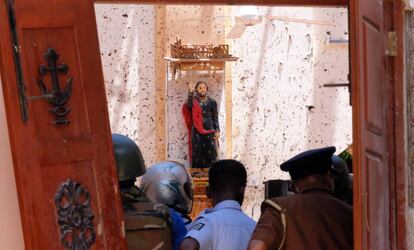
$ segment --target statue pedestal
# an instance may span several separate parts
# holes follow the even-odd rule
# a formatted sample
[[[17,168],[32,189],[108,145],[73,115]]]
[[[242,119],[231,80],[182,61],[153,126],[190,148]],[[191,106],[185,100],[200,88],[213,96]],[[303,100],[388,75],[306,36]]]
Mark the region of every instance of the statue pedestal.
[[[206,189],[208,185],[208,169],[190,168],[189,171],[192,176],[193,186],[193,206],[192,210],[190,214],[190,217],[194,220],[200,212],[207,208],[212,208],[212,204],[210,199],[207,198]]]

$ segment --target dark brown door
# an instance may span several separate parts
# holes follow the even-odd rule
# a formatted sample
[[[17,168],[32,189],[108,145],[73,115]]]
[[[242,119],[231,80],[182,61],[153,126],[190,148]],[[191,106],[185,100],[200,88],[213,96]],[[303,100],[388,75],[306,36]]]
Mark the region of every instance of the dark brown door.
[[[350,4],[351,40],[351,71],[353,91],[353,114],[355,153],[354,202],[354,221],[356,249],[391,249],[391,243],[390,224],[391,220],[390,205],[390,171],[391,167],[389,154],[390,146],[387,142],[393,131],[392,124],[387,122],[387,116],[392,117],[392,111],[389,97],[393,97],[392,88],[387,89],[387,85],[392,84],[392,80],[387,82],[387,60],[385,43],[386,33],[384,22],[384,11],[383,1],[373,0],[351,0]]]
[[[89,0],[17,0],[13,5],[15,24],[15,37],[9,21],[9,0],[2,0],[0,4],[0,58],[5,102],[11,141],[26,249],[72,249],[125,249],[122,227],[122,211],[120,206],[107,111],[102,70],[99,51],[93,1]],[[27,121],[22,120],[21,104],[19,100],[18,84],[25,84],[25,95],[29,97],[45,95],[46,98],[27,100]],[[13,49],[16,53],[18,59],[13,57]],[[12,46],[12,42],[17,42],[16,46]]]

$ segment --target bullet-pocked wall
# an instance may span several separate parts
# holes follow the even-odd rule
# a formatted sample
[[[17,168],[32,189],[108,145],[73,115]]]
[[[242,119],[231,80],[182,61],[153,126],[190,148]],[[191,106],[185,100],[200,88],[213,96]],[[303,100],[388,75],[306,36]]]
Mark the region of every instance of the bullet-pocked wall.
[[[338,152],[345,149],[352,141],[352,113],[348,88],[344,87],[323,87],[331,84],[348,83],[348,45],[347,12],[345,8],[281,8],[261,7],[257,10],[264,16],[287,17],[322,21],[323,25],[315,25],[297,22],[289,22],[265,19],[258,25],[248,27],[240,39],[234,40],[233,53],[241,58],[234,65],[232,70],[233,98],[233,157],[240,159],[247,165],[249,179],[246,195],[246,207],[253,217],[257,218],[264,191],[263,181],[277,178],[286,179],[288,175],[280,171],[279,164],[304,150],[333,145],[337,147]]]
[[[155,152],[156,136],[155,132],[156,122],[155,90],[156,86],[155,79],[155,45],[154,38],[155,10],[153,6],[135,5],[128,5],[96,4],[95,8],[104,76],[109,112],[112,133],[124,134],[136,141],[140,148],[147,164],[153,163],[155,158]]]
[[[330,25],[320,25],[272,20],[265,18],[259,24],[247,27],[239,39],[227,40],[225,36],[229,31],[240,8],[236,6],[168,6],[104,5],[96,4],[96,11],[112,131],[129,135],[139,143],[148,164],[154,163],[157,158],[155,154],[157,142],[166,141],[166,157],[187,161],[187,133],[181,115],[181,107],[187,96],[186,82],[204,78],[210,83],[210,95],[218,101],[222,134],[221,149],[222,158],[226,149],[225,140],[226,133],[230,133],[233,144],[231,155],[245,164],[248,171],[248,186],[244,210],[257,219],[260,203],[263,199],[263,181],[278,178],[288,178],[287,174],[281,172],[278,167],[283,161],[302,151],[312,148],[333,145],[340,151],[352,143],[351,108],[349,104],[349,93],[347,87],[324,87],[324,85],[348,82],[347,12],[345,8],[302,8],[260,7],[256,10],[263,16],[289,17],[327,22]],[[224,72],[180,72],[175,80],[165,77],[163,81],[156,80],[158,74],[166,74],[167,70],[160,59],[155,56],[159,53],[169,54],[169,44],[175,41],[178,35],[184,44],[229,44],[233,55],[240,58],[236,63],[227,63],[227,67],[231,67],[231,114],[226,114],[224,86],[225,77]],[[156,125],[165,122],[165,138],[158,138],[155,132]],[[166,112],[156,112],[161,109],[156,97],[161,93]],[[225,120],[230,116],[233,126],[227,129]]]
[[[405,14],[405,39],[404,44],[406,62],[405,60],[405,86],[406,100],[405,98],[406,115],[407,141],[406,139],[407,151],[407,170],[406,172],[408,176],[406,180],[407,184],[405,188],[408,191],[406,208],[407,212],[406,221],[407,219],[407,245],[408,249],[414,249],[414,128],[412,124],[414,117],[414,72],[413,68],[414,60],[414,13],[408,10]],[[403,192],[404,189],[399,188],[399,192]]]

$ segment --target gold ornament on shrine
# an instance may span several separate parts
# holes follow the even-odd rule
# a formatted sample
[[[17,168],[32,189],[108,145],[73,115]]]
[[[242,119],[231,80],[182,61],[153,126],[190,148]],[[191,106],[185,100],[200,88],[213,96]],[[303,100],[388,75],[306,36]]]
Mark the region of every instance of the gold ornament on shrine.
[[[181,39],[177,38],[175,42],[171,44],[171,57],[163,58],[169,62],[173,80],[178,71],[212,71],[223,70],[225,65],[225,61],[235,61],[239,58],[232,56],[229,52],[229,46],[225,44],[213,45],[182,45]]]
[[[198,59],[219,58],[230,58],[233,56],[229,52],[229,45],[181,45],[181,39],[177,39],[176,43],[171,44],[171,57],[174,58]]]

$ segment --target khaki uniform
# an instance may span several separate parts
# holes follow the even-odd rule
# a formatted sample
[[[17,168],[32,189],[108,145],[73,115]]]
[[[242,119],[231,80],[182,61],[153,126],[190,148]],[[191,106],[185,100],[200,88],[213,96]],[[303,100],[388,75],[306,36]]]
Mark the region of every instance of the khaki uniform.
[[[165,250],[169,250],[173,249],[172,242],[171,222],[168,207],[160,204],[156,205],[149,200],[146,196],[142,194],[140,190],[134,186],[128,190],[123,190],[121,193],[122,203],[124,211],[124,217],[126,237],[128,250],[149,250],[154,249]]]
[[[254,240],[262,240],[266,245],[268,249],[278,249],[286,236],[282,249],[293,250],[324,250],[353,249],[353,222],[352,207],[335,198],[326,186],[313,184],[305,188],[302,193],[287,197],[270,199],[284,210],[282,211],[286,216],[286,235],[284,235],[284,228],[281,213],[266,202],[262,203],[262,213],[251,239]]]

